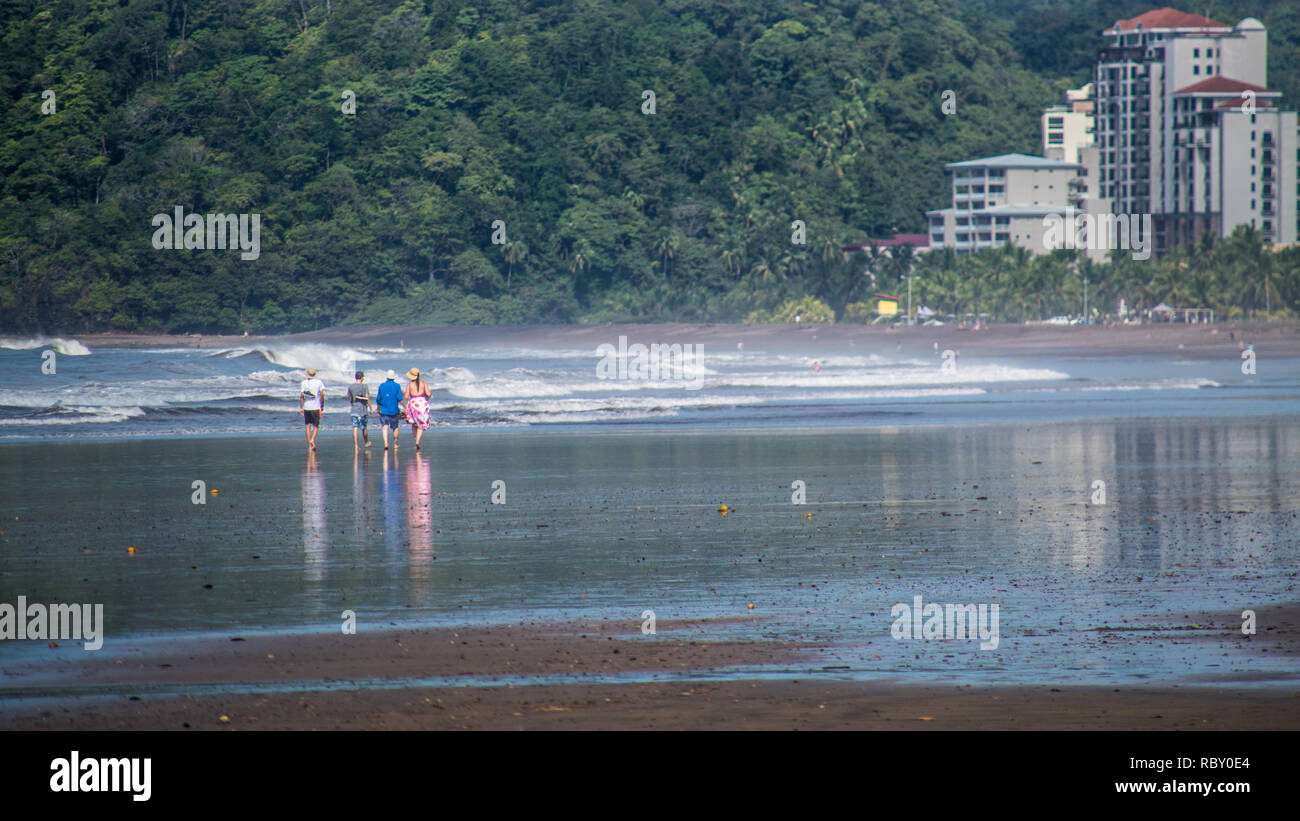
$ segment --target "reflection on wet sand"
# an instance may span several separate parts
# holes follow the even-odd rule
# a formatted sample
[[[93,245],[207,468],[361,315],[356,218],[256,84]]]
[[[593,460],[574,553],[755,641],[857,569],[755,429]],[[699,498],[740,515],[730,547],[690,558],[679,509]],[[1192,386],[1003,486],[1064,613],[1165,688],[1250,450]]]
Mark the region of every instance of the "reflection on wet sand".
[[[410,579],[424,583],[412,589],[412,598],[418,601],[426,600],[429,592],[428,582],[432,575],[431,565],[435,556],[433,546],[433,525],[431,503],[432,491],[431,464],[418,453],[406,466],[406,510],[408,530],[408,548],[410,567]]]
[[[357,449],[354,453],[353,472],[353,495],[354,537],[359,541],[364,542],[369,532],[370,520],[370,510],[366,493],[367,473],[366,469],[369,461],[369,451],[365,451],[363,458],[361,449]]]
[[[402,502],[403,504],[401,481],[396,471],[398,464],[398,456],[386,450],[383,455],[383,468],[381,482],[381,492],[383,516],[383,538],[385,549],[385,554],[389,561],[397,562],[401,551]]]
[[[318,464],[315,452],[309,451],[302,476],[302,494],[303,538],[305,553],[304,578],[309,581],[318,581],[323,579],[327,557],[327,527],[325,505],[325,480]]]

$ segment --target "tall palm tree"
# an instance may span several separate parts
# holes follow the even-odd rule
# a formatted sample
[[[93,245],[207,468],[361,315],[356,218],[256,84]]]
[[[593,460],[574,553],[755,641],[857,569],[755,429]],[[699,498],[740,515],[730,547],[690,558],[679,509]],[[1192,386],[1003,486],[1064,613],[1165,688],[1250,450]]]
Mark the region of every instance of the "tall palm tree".
[[[679,247],[679,245],[676,235],[670,232],[662,236],[654,248],[662,263],[666,279],[670,276],[669,263],[674,257]]]
[[[526,244],[519,240],[515,240],[506,244],[505,249],[505,259],[508,264],[507,288],[509,288],[513,272],[513,269],[516,264],[522,262],[528,258],[528,248]]]

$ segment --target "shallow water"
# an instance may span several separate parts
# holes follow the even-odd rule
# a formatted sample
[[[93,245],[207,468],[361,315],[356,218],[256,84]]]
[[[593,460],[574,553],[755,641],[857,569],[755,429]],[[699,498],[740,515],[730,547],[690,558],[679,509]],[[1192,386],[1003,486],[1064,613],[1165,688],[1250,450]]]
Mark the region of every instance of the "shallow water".
[[[235,635],[263,629],[338,630],[344,609],[356,612],[359,630],[393,623],[450,624],[602,619],[638,627],[647,608],[659,619],[754,615],[756,619],[710,626],[697,638],[773,638],[827,643],[810,668],[835,667],[838,676],[919,678],[967,683],[1202,681],[1219,675],[1273,681],[1295,679],[1294,661],[1242,647],[1239,634],[1170,628],[1240,625],[1239,612],[1293,602],[1300,557],[1300,420],[1257,413],[1242,416],[1112,419],[1073,422],[799,428],[616,427],[437,430],[427,435],[425,453],[416,455],[407,429],[399,453],[354,455],[349,434],[327,428],[316,456],[307,455],[300,435],[12,442],[0,447],[1,601],[103,602],[109,653],[152,637],[198,634]],[[982,651],[977,640],[894,640],[890,607],[918,595],[927,603],[999,604],[999,647]],[[4,641],[0,660],[85,652],[74,646]],[[218,491],[193,504],[195,479]],[[792,504],[796,479],[806,485],[806,504]],[[1094,504],[1095,481],[1106,482],[1106,504]],[[497,480],[504,482],[505,504],[490,501]]]
[[[255,347],[213,349],[89,350],[74,341],[32,347],[35,340],[0,339],[0,440],[282,432],[299,427],[298,391],[305,367],[317,367],[326,386],[326,426],[343,428],[350,424],[342,396],[360,367],[374,393],[388,368],[404,375],[411,365],[421,367],[432,390],[431,410],[438,425],[460,428],[543,426],[745,426],[810,427],[1052,420],[1086,418],[1255,415],[1285,413],[1300,406],[1300,360],[1262,351],[1256,375],[1241,374],[1241,361],[1229,344],[1213,355],[1186,356],[1175,350],[1158,357],[1109,353],[1073,356],[979,356],[956,351],[951,371],[944,368],[943,351],[904,349],[879,340],[789,350],[702,350],[678,372],[669,369],[657,379],[605,379],[596,350],[548,347],[539,334],[534,347],[485,348],[407,348],[399,335],[378,348],[282,340]],[[53,374],[43,371],[47,351],[55,357]]]

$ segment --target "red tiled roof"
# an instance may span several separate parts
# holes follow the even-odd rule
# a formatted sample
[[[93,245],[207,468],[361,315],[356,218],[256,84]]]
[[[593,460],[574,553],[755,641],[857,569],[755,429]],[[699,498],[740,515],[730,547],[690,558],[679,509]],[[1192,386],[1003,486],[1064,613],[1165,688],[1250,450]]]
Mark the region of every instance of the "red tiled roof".
[[[1216,103],[1215,108],[1220,109],[1239,108],[1246,105],[1247,101],[1245,97],[1240,97]],[[1254,99],[1254,104],[1259,108],[1270,108],[1274,105],[1273,101],[1264,98]]]
[[[874,293],[873,296],[880,298],[886,299],[897,302],[902,301],[897,297],[891,296],[886,294],[878,293]]]
[[[1229,78],[1221,74],[1201,81],[1194,84],[1175,91],[1174,94],[1197,93],[1233,93],[1237,94],[1249,90],[1257,93],[1274,94],[1280,93],[1266,88]]]
[[[1115,25],[1105,31],[1106,34],[1135,30],[1140,25],[1144,30],[1157,29],[1188,28],[1194,29],[1215,28],[1232,28],[1225,24],[1200,15],[1183,12],[1169,7],[1163,7],[1129,19],[1116,21]]]
[[[879,240],[870,240],[845,246],[844,250],[849,251],[869,248],[874,245],[883,248],[896,247],[904,245],[911,245],[915,248],[929,248],[929,234],[905,234],[899,233],[889,239]]]

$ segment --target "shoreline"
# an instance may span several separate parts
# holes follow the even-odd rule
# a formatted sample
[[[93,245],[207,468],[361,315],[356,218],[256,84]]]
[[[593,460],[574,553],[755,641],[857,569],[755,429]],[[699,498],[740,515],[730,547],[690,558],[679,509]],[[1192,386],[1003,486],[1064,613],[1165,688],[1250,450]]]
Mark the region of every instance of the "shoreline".
[[[1127,326],[1092,326],[990,325],[974,331],[950,325],[891,328],[844,323],[833,325],[755,325],[696,323],[578,325],[452,326],[338,326],[312,332],[267,336],[125,333],[62,334],[57,336],[76,339],[91,349],[192,348],[198,350],[281,344],[331,344],[391,346],[393,336],[407,343],[406,347],[482,346],[486,344],[594,350],[599,345],[627,335],[631,341],[696,344],[718,351],[735,351],[739,342],[755,351],[769,347],[817,350],[843,345],[862,345],[867,349],[889,345],[914,350],[952,347],[965,350],[967,355],[1081,355],[1107,353],[1142,354],[1180,350],[1186,355],[1236,350],[1230,333],[1272,354],[1300,356],[1300,322],[1225,321],[1214,324],[1155,323]]]

